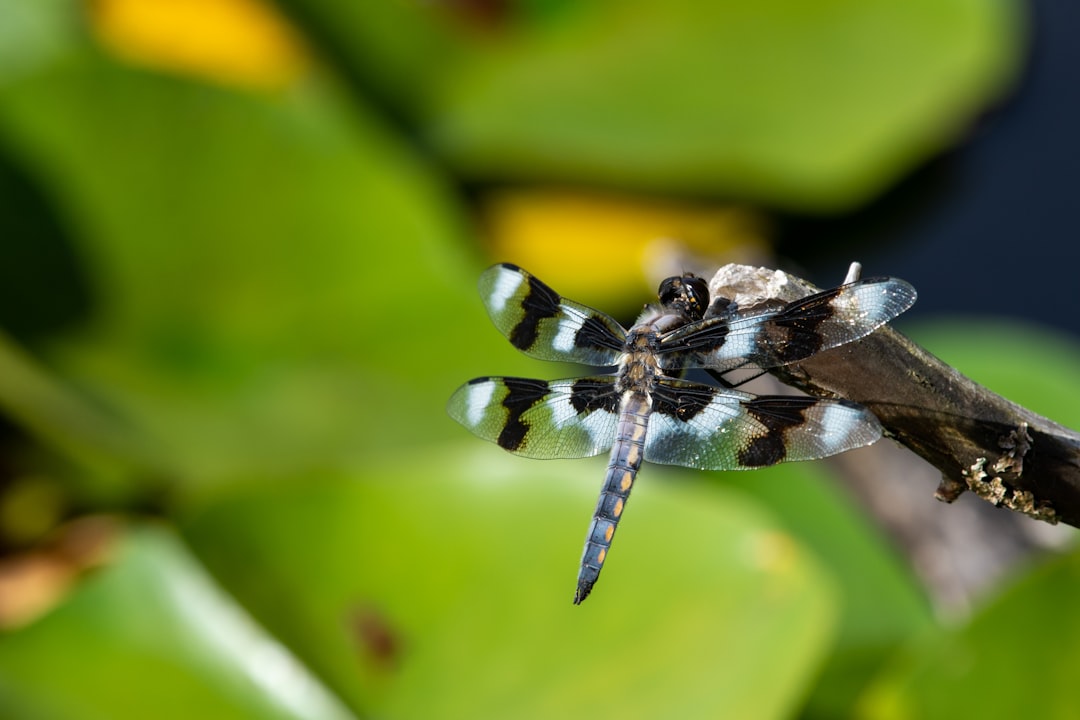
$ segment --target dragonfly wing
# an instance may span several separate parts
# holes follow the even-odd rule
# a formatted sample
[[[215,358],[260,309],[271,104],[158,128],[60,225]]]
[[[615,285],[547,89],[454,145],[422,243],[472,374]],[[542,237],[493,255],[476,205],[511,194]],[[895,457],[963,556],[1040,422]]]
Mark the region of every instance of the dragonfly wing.
[[[752,469],[782,462],[817,459],[871,444],[881,437],[882,430],[878,419],[865,408],[849,401],[821,399],[799,396],[756,396],[739,391],[676,380],[664,379],[656,386],[645,446],[645,459],[652,462],[712,470]]]
[[[460,387],[450,398],[448,411],[452,418],[483,439],[494,442],[507,451],[532,458],[575,458],[593,456],[609,450],[613,443],[618,416],[618,398],[614,378],[609,375],[568,380],[549,381],[506,377],[484,377],[475,379]]]
[[[563,298],[548,286],[522,269],[510,264],[499,264],[482,273],[479,283],[480,294],[493,322],[518,350],[538,359],[579,363],[596,366],[613,366],[623,350],[626,334],[625,329],[609,316],[586,306]]]

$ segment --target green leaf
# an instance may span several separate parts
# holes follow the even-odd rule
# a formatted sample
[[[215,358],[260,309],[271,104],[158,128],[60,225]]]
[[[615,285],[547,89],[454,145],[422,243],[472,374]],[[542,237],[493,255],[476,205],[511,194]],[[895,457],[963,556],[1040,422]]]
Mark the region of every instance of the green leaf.
[[[391,0],[373,3],[354,3],[337,0],[278,0],[279,4],[335,59],[345,63],[348,75],[360,81],[365,94],[378,98],[397,110],[414,113],[424,103],[425,95],[454,64],[457,56],[468,51],[469,37],[461,34],[462,24],[453,22],[453,14],[458,8],[452,5],[418,3],[410,0]]]
[[[718,193],[775,205],[818,210],[850,207],[876,194],[907,171],[956,140],[989,100],[1000,93],[1016,73],[1021,52],[1019,7],[1013,2],[973,0],[839,0],[827,3],[781,2],[621,2],[581,3],[539,23],[515,26],[442,72],[423,121],[431,140],[462,172],[473,178],[582,181],[666,192]]]
[[[308,482],[235,494],[200,508],[184,523],[185,533],[209,566],[255,614],[356,707],[379,717],[560,717],[700,715],[748,718],[787,717],[797,706],[830,638],[833,596],[817,567],[792,539],[739,496],[678,481],[677,475],[652,466],[644,470],[599,584],[581,607],[570,603],[583,539],[603,469],[602,461],[536,462],[502,455],[497,448],[478,445],[467,453],[431,453],[347,478],[311,477]]]
[[[275,640],[264,633],[199,567],[172,533],[154,525],[132,526],[109,565],[81,584],[63,604],[33,624],[0,637],[0,715],[28,720],[144,719],[235,718],[269,719],[308,718],[346,719],[353,716]]]
[[[27,3],[20,0],[0,0],[0,89],[6,83],[24,74],[31,73],[38,67],[51,61],[65,52],[77,34],[77,8],[75,0],[38,0],[32,3]]]
[[[163,462],[179,478],[208,484],[228,476],[275,475],[432,441],[453,432],[442,407],[472,359],[467,353],[439,360],[440,373],[432,373],[431,348],[459,347],[467,337],[494,335],[484,323],[472,280],[478,273],[454,248],[463,238],[461,213],[438,175],[330,79],[317,78],[285,95],[252,94],[124,68],[85,49],[11,85],[0,96],[0,132],[56,203],[95,288],[94,322],[49,347],[47,364],[160,442]],[[477,319],[461,327],[458,319],[470,313]],[[401,332],[423,323],[424,332]]]
[[[285,1],[316,37],[329,39],[350,72],[412,119],[427,139],[459,172],[474,180],[586,183],[652,191],[732,196],[766,204],[820,211],[848,208],[876,195],[907,172],[962,137],[978,114],[1011,84],[1022,61],[1025,23],[1021,4],[1011,0],[834,0],[823,4],[784,0],[769,3],[625,0],[582,3],[530,0],[479,6],[389,2],[363,6],[326,0]]]
[[[808,699],[808,713],[814,717],[836,717],[848,714],[852,703],[879,669],[908,638],[933,626],[932,610],[919,584],[902,558],[891,548],[881,532],[826,474],[827,463],[798,463],[747,473],[726,473],[719,477],[724,487],[736,488],[763,503],[782,520],[784,527],[815,553],[815,557],[828,569],[838,588],[839,624],[828,660]]]
[[[1036,717],[1062,720],[1076,716],[1075,669],[1080,663],[1080,623],[1072,611],[1080,601],[1080,552],[1073,552],[1050,561],[1027,575],[973,617],[967,626],[925,637],[903,654],[869,691],[860,707],[862,718]]]

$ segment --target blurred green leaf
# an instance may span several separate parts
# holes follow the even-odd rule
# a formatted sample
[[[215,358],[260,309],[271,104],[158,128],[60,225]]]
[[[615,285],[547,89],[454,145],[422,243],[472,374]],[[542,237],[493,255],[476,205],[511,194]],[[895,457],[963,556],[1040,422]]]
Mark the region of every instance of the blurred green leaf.
[[[1080,664],[1080,623],[1071,611],[1080,601],[1080,551],[1053,560],[1019,580],[1014,586],[980,612],[965,626],[922,638],[883,675],[860,704],[861,717],[878,718],[1036,717],[1051,719],[1076,717],[1075,670]]]
[[[355,3],[336,0],[277,0],[278,4],[307,29],[310,36],[317,38],[322,49],[343,65],[347,75],[359,83],[363,94],[379,98],[390,108],[403,112],[415,112],[444,73],[454,66],[456,57],[466,51],[467,39],[460,36],[463,25],[453,22],[454,3],[419,3],[412,0],[387,0],[375,3]]]
[[[1019,60],[1023,24],[1017,3],[971,0],[845,0],[822,4],[790,0],[772,3],[623,1],[580,3],[536,24],[513,25],[487,43],[473,41],[458,63],[440,71],[422,122],[432,143],[470,178],[588,182],[669,192],[718,193],[781,206],[819,210],[849,207],[870,198],[907,171],[955,141],[981,109],[1013,79]]]
[[[934,626],[931,608],[919,584],[904,561],[878,530],[826,475],[827,463],[798,463],[752,472],[722,474],[723,486],[737,488],[760,501],[781,519],[786,529],[813,551],[839,585],[839,623],[831,653],[810,697],[809,716],[827,718],[844,715],[869,680],[907,639]]]
[[[0,97],[0,127],[64,212],[96,290],[96,323],[53,347],[49,360],[69,378],[159,438],[177,475],[210,482],[231,474],[287,474],[290,469],[433,440],[451,432],[441,408],[455,383],[465,379],[466,359],[439,358],[443,374],[432,373],[431,349],[458,346],[464,337],[491,333],[478,321],[459,328],[456,319],[468,311],[481,316],[470,279],[477,274],[456,251],[465,225],[443,182],[377,121],[330,82],[315,79],[293,93],[279,96],[247,94],[123,68],[86,51],[11,86]]]
[[[29,3],[22,0],[0,0],[0,89],[7,82],[24,74],[33,72],[39,65],[49,62],[66,51],[77,33],[77,11],[75,0],[38,0]]]
[[[644,472],[599,585],[583,606],[571,605],[581,546],[603,469],[602,461],[536,462],[505,456],[495,447],[478,446],[466,453],[429,453],[424,459],[367,469],[353,479],[311,478],[309,483],[257,488],[205,505],[184,522],[184,532],[211,569],[266,624],[355,706],[378,716],[488,717],[715,716],[750,718],[786,717],[796,708],[830,638],[833,596],[815,564],[787,534],[736,495],[685,482],[657,467]]]
[[[61,472],[68,485],[78,485],[82,500],[93,498],[95,505],[100,502],[122,504],[131,498],[132,485],[140,482],[153,483],[163,479],[168,470],[158,464],[162,459],[154,447],[136,428],[94,406],[65,386],[62,380],[39,365],[0,330],[0,407],[7,416],[35,435],[37,440],[70,461],[73,473]]]
[[[1021,5],[1011,0],[843,0],[822,4],[790,0],[767,3],[627,0],[583,3],[541,2],[417,4],[391,1],[371,7],[326,0],[282,0],[318,37],[328,39],[347,69],[423,128],[424,137],[461,172],[472,179],[581,182],[670,193],[720,194],[805,210],[833,210],[858,205],[957,139],[981,111],[1010,84],[1019,69],[1026,26]]]
[[[353,716],[286,651],[252,622],[236,604],[216,587],[171,533],[155,526],[135,526],[127,533],[111,563],[80,586],[62,605],[30,626],[4,635],[0,647],[0,713],[23,720],[189,718],[344,719]]]

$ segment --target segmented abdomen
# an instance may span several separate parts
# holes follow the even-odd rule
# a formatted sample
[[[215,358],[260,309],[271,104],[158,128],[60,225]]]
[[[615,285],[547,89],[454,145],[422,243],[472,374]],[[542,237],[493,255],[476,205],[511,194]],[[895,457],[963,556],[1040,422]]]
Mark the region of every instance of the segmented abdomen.
[[[647,394],[636,392],[627,392],[623,400],[615,440],[611,450],[605,481],[586,539],[574,601],[578,605],[587,597],[598,578],[643,457],[648,419],[651,407],[651,399]]]

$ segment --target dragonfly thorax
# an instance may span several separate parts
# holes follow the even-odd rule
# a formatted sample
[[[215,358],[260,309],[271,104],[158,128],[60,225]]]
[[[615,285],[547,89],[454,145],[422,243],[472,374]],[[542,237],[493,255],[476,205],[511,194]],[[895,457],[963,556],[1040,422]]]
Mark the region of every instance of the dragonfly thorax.
[[[649,325],[637,325],[628,334],[625,346],[626,349],[620,360],[619,369],[619,390],[623,392],[630,391],[645,393],[650,391],[657,376],[664,373],[659,364],[659,334]]]

